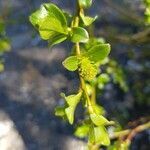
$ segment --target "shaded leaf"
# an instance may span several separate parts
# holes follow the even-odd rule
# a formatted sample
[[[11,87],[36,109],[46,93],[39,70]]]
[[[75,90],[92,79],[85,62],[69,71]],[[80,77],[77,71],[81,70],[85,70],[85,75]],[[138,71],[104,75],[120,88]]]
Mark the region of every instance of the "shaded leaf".
[[[95,62],[98,62],[106,58],[110,52],[110,45],[108,44],[100,44],[98,45],[97,45],[93,47],[90,49],[89,50],[87,53],[87,55],[89,58],[90,59]]]
[[[79,62],[77,57],[75,56],[71,56],[67,58],[63,61],[63,63],[64,67],[70,71],[74,71],[77,70]]]
[[[49,41],[49,45],[50,47],[54,45],[58,44],[66,40],[67,38],[67,36],[63,34],[54,34],[56,35],[52,37]]]
[[[90,127],[88,126],[90,125],[85,124],[81,126],[78,126],[74,134],[76,134],[74,135],[80,138],[83,138],[87,136],[89,132]]]
[[[63,117],[65,114],[65,108],[60,106],[57,106],[55,109],[55,115],[58,116]]]

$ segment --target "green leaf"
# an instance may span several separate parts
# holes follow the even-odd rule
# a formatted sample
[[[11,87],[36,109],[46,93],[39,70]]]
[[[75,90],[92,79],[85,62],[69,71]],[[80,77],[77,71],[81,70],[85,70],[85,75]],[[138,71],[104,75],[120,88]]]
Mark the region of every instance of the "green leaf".
[[[110,145],[110,141],[109,136],[106,129],[104,128],[106,127],[100,126],[98,127],[94,127],[95,142],[96,143],[98,143],[102,145],[106,146]]]
[[[41,5],[40,9],[33,13],[29,18],[31,23],[35,26],[39,26],[41,23],[43,21],[48,18],[48,17],[53,18],[59,21],[62,25],[63,26],[67,26],[67,23],[66,18],[61,10],[55,5],[51,3],[46,3],[42,5]]]
[[[79,6],[82,8],[89,8],[92,4],[92,0],[78,0],[79,2]]]
[[[82,96],[82,92],[78,92],[80,93],[72,95],[65,97],[65,99],[66,101],[69,106],[76,106],[80,100],[81,96]]]
[[[71,56],[67,58],[63,61],[63,66],[70,71],[73,71],[77,70],[79,62],[78,63],[78,58],[75,56]]]
[[[104,108],[101,106],[97,105],[93,105],[92,107],[93,109],[95,114],[99,115],[103,115],[105,112]]]
[[[80,138],[83,138],[87,136],[89,132],[90,127],[88,126],[90,125],[85,124],[81,126],[78,126],[74,134],[76,134],[74,135]]]
[[[55,34],[53,38],[52,36],[51,39],[49,41],[49,46],[52,47],[52,46],[60,43],[66,40],[67,38],[67,36],[63,34]]]
[[[9,51],[11,47],[10,44],[9,40],[5,39],[0,39],[0,53],[2,53],[6,51]]]
[[[80,27],[73,27],[71,30],[70,35],[71,33],[70,37],[71,35],[71,41],[75,43],[79,42],[84,43],[86,43],[89,39],[89,37],[88,33],[84,28]]]
[[[92,126],[91,125],[88,136],[88,141],[90,144],[94,144],[95,142],[95,138],[94,127]]]
[[[56,18],[61,22],[62,26],[67,26],[67,21],[65,16],[62,10],[60,9],[55,5],[51,3],[48,3],[44,4],[44,6],[48,12],[49,14],[49,16]]]
[[[97,127],[91,127],[89,133],[89,139],[88,139],[90,144],[95,144],[107,146],[111,143],[110,142],[109,136],[107,132],[107,131],[104,126],[101,126]]]
[[[55,115],[58,116],[63,117],[65,114],[65,108],[60,106],[59,106],[55,108]]]
[[[71,107],[66,108],[65,111],[67,117],[70,124],[73,124],[74,120],[74,117],[75,107],[69,106]]]
[[[50,3],[46,3],[46,4],[41,5],[40,9],[38,10],[29,17],[30,21],[39,31],[40,35],[42,39],[46,40],[50,39],[52,41],[51,44],[52,45],[58,44],[59,43],[65,40],[67,37],[68,32],[67,27],[67,23],[66,18],[63,12],[55,5]]]
[[[108,124],[109,122],[106,118],[101,115],[97,114],[93,113],[95,114],[90,114],[90,117],[93,123],[97,126]]]
[[[99,75],[97,79],[98,84],[103,83],[108,83],[110,81],[110,77],[107,75],[109,74],[103,73]]]
[[[100,38],[90,38],[89,40],[85,45],[85,50],[87,50],[87,51],[93,47],[97,45],[104,44],[105,42],[105,40],[104,39],[99,37]]]
[[[74,113],[77,105],[80,101],[82,95],[82,91],[78,93],[79,94],[73,95],[67,96],[67,98],[64,94],[63,96],[67,103],[68,107],[65,108],[65,112],[70,124],[73,124],[74,120]]]
[[[92,24],[97,18],[97,16],[94,17],[94,18],[87,16],[86,16],[82,13],[80,13],[80,16],[85,26],[88,26]]]
[[[45,40],[52,39],[52,38],[60,33],[60,34],[64,34],[64,36],[67,32],[66,28],[65,28],[61,25],[60,21],[54,18],[48,17],[46,17],[40,24],[39,28],[39,32],[41,36],[41,38],[43,38]]]
[[[89,50],[87,53],[87,54],[89,58],[90,59],[95,62],[98,62],[106,58],[110,52],[110,45],[108,44],[101,44],[97,45],[90,49]]]

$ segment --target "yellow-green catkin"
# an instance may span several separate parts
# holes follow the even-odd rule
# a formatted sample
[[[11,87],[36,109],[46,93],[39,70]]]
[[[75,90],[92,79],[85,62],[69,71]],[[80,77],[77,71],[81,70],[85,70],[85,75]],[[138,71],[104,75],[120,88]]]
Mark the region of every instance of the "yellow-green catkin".
[[[94,79],[97,74],[98,70],[97,71],[97,67],[91,60],[90,61],[88,57],[82,57],[78,60],[80,61],[79,66],[79,70],[80,74],[84,79],[89,81],[90,80]]]

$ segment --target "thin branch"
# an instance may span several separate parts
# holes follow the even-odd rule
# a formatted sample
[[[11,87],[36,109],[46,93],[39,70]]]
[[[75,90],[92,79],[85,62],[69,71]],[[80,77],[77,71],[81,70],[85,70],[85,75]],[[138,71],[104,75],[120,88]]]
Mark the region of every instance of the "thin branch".
[[[113,133],[115,134],[110,135],[110,139],[114,139],[122,137],[127,137],[126,140],[131,142],[133,138],[133,136],[134,138],[137,133],[138,135],[138,133],[150,128],[150,121],[144,124],[140,125],[133,129],[129,129],[118,132]]]
[[[150,128],[150,120],[148,123],[141,125],[137,126],[135,129],[131,130],[131,131],[128,135],[126,141],[130,141],[130,143],[137,133],[138,134],[140,132],[141,132],[149,128]]]

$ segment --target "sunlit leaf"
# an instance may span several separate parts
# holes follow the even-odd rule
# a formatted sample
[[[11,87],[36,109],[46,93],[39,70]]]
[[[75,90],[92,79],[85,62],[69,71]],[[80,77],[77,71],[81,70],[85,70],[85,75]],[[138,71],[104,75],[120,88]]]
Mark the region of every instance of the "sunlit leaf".
[[[73,27],[70,33],[71,35],[70,34],[71,38],[71,41],[75,43],[79,42],[84,43],[85,43],[89,40],[89,36],[88,33],[84,28],[80,27]]]
[[[80,13],[80,16],[85,26],[88,26],[92,24],[97,18],[97,16],[94,17],[94,18],[87,16],[86,16],[82,13]]]
[[[110,141],[109,136],[107,132],[107,131],[104,126],[100,126],[98,127],[94,127],[95,142],[96,143],[98,143],[102,145],[106,146],[110,145]]]
[[[101,115],[97,114],[93,113],[95,114],[90,114],[90,117],[93,123],[97,126],[104,125],[110,122],[106,119],[106,118]]]
[[[65,108],[65,112],[70,124],[73,124],[74,120],[74,113],[77,105],[80,101],[82,95],[82,91],[80,92],[79,93],[75,95],[71,95],[67,96],[63,95],[64,99],[65,99],[68,106],[68,107]]]
[[[11,47],[10,44],[9,40],[5,39],[0,39],[0,53],[2,53],[6,51],[9,51]]]
[[[46,4],[41,5],[40,9],[38,10],[30,16],[30,21],[38,30],[42,39],[47,40],[48,40],[50,39],[51,43],[50,41],[51,46],[59,43],[65,40],[67,37],[68,32],[67,27],[67,23],[66,18],[63,12],[55,5],[50,3],[46,3]]]

